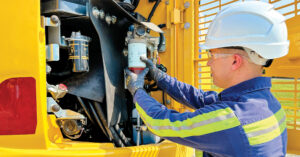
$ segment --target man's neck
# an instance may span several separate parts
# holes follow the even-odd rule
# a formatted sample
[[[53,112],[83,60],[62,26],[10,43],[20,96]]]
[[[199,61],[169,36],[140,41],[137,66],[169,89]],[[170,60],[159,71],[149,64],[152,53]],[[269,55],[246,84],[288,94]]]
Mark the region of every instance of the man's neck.
[[[247,73],[245,74],[240,74],[233,77],[231,78],[233,78],[228,85],[227,89],[228,88],[231,87],[245,81],[258,77],[260,77],[263,75],[258,73],[253,73],[251,74]]]

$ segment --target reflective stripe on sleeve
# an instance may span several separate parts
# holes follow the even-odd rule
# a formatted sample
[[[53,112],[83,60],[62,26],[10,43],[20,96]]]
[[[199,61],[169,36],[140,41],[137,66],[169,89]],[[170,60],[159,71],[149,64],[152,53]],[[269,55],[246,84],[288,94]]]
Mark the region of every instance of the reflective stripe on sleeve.
[[[198,136],[207,134],[228,129],[235,127],[240,125],[240,122],[235,115],[233,111],[229,108],[221,109],[198,115],[194,117],[186,119],[182,121],[179,120],[172,122],[168,119],[154,119],[150,116],[140,107],[138,103],[136,103],[136,107],[141,117],[150,130],[155,134],[159,136],[170,137],[183,137],[181,138],[192,136]]]
[[[265,119],[249,124],[243,126],[244,129],[249,141],[250,145],[255,145],[264,143],[272,140],[281,135],[282,132],[286,129],[285,114],[283,109],[281,109],[278,111],[273,115]]]

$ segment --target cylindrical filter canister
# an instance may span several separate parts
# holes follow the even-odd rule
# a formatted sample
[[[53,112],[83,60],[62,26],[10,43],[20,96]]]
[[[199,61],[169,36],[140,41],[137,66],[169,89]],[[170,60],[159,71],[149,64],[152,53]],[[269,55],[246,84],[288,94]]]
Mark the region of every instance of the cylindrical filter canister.
[[[140,60],[141,55],[142,56],[147,57],[146,39],[130,39],[128,43],[128,66],[131,71],[137,74],[138,74],[144,70],[146,66],[145,63]]]
[[[90,40],[90,38],[81,34],[80,32],[72,32],[72,33],[71,37],[66,39],[68,42],[68,44],[71,48],[71,52],[69,58],[69,59],[73,61],[73,67],[72,71],[75,72],[88,72],[89,70],[89,66],[88,62],[89,56],[88,48],[88,44]]]

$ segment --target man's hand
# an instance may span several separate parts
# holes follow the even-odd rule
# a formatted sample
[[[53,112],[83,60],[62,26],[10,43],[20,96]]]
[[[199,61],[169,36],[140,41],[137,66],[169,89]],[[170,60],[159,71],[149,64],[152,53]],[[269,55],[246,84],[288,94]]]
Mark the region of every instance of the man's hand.
[[[147,68],[149,68],[150,74],[151,79],[157,82],[165,77],[167,74],[163,72],[156,67],[151,60],[146,58],[146,57],[141,56],[140,59],[142,61],[146,64]]]
[[[143,70],[140,74],[136,74],[132,72],[127,68],[125,71],[126,73],[126,84],[128,89],[133,96],[134,96],[135,93],[137,89],[143,89],[144,85],[144,79],[146,74],[148,73],[149,69],[147,68]]]

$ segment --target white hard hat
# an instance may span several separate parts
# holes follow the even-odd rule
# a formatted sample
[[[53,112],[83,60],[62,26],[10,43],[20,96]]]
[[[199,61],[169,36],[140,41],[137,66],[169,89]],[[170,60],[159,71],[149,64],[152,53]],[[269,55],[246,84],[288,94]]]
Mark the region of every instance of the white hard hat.
[[[271,59],[278,58],[284,56],[288,53],[289,46],[289,42],[287,39],[287,29],[284,16],[274,9],[273,5],[266,3],[258,1],[248,1],[244,2],[239,2],[225,8],[220,11],[210,25],[208,31],[205,43],[201,45],[201,49],[210,49],[235,46],[248,48],[254,51],[258,54],[265,59]]]

